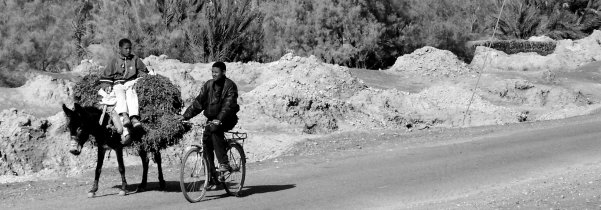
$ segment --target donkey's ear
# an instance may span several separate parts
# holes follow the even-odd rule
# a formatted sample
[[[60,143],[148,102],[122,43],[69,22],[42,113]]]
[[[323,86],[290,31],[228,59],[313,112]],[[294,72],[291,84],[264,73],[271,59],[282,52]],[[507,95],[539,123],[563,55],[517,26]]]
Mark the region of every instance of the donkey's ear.
[[[74,113],[81,117],[86,117],[88,116],[86,112],[82,106],[77,103],[74,103]]]
[[[79,112],[83,111],[83,109],[78,103],[74,103],[74,111]]]
[[[62,108],[67,117],[70,117],[74,115],[75,113],[64,104],[63,103]]]

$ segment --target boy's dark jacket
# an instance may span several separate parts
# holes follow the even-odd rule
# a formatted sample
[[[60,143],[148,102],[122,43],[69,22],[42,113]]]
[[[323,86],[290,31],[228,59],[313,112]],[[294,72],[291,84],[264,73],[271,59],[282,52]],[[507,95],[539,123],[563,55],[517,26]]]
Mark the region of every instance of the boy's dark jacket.
[[[105,69],[101,77],[100,82],[106,82],[110,83],[115,82],[124,82],[135,79],[139,77],[142,77],[148,73],[146,67],[139,57],[135,55],[131,55],[126,57],[119,55],[115,57],[112,57]]]
[[[240,109],[237,103],[238,93],[236,84],[228,78],[224,78],[224,83],[221,96],[219,97],[215,96],[214,86],[215,80],[212,79],[205,82],[199,94],[191,106],[184,113],[183,117],[187,120],[195,116],[204,110],[204,114],[209,120],[218,119],[224,124],[224,127],[228,127],[227,125],[231,123],[237,123],[237,120],[236,114]],[[227,122],[234,120],[235,122]]]

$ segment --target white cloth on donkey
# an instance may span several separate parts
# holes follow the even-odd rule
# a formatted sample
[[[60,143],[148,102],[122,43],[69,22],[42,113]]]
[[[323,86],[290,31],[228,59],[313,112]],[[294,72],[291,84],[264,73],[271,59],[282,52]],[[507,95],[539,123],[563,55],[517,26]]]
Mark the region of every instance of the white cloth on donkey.
[[[103,97],[102,98],[100,102],[100,104],[105,105],[112,106],[116,104],[117,102],[117,100],[116,95],[114,91],[111,91],[111,93],[107,93],[101,88],[98,92],[99,95]]]
[[[111,93],[106,93],[103,89],[99,89],[98,94],[103,97],[99,103],[102,105],[104,105],[103,112],[101,116],[101,120],[103,119],[105,114],[107,110],[106,109],[107,106],[113,106],[117,103],[117,99],[116,95],[114,91],[109,92]],[[114,118],[110,117],[111,120],[113,120],[113,123],[117,130],[121,135],[122,143],[125,143],[122,141],[129,142],[129,132],[130,134],[129,128],[121,126],[123,125],[123,117],[120,116],[118,117],[120,121],[119,123],[114,122]]]

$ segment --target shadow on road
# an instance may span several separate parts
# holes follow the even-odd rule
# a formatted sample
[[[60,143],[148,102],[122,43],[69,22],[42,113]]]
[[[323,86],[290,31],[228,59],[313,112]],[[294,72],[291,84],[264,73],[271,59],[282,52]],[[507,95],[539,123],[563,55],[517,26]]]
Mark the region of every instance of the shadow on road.
[[[244,187],[239,193],[241,198],[255,194],[267,193],[291,189],[297,186],[294,184],[287,184],[285,185],[266,185],[248,186]]]
[[[274,192],[291,189],[297,186],[294,184],[288,184],[284,185],[265,185],[245,186],[240,192],[240,197],[244,197],[249,196],[255,194]],[[145,191],[151,191],[174,192],[181,192],[180,182],[176,181],[166,181],[166,188],[163,190],[160,189],[159,182],[148,182]],[[132,184],[128,185],[127,190],[128,188],[129,193],[135,193],[136,189],[141,184],[137,183],[138,184]],[[120,189],[121,185],[116,185],[111,188]],[[222,195],[220,196],[212,196],[218,198],[225,197],[228,195]],[[210,195],[206,197],[211,197]]]
[[[166,186],[164,190],[161,190],[160,187],[159,182],[147,182],[146,186],[145,191],[152,191],[173,192],[181,192],[180,183],[179,181],[166,181]],[[137,183],[135,184],[130,184],[127,186],[127,190],[131,193],[136,191],[136,190],[140,184],[141,183]],[[111,188],[121,189],[121,185],[116,185]]]

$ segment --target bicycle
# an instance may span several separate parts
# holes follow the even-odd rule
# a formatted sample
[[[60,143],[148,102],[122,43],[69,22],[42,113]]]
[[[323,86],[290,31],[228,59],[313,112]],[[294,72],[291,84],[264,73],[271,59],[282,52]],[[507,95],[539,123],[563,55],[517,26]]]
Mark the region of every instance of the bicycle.
[[[194,144],[187,148],[182,160],[180,172],[180,185],[183,195],[189,202],[193,203],[201,201],[204,197],[208,189],[213,185],[217,186],[221,185],[225,190],[227,194],[238,197],[240,191],[244,185],[246,168],[245,164],[246,160],[245,154],[242,146],[247,137],[247,133],[237,132],[225,132],[227,144],[226,153],[228,157],[231,170],[226,172],[218,172],[215,170],[214,163],[209,163],[207,155],[214,155],[212,154],[206,154],[203,149],[203,145]],[[205,125],[188,123],[193,126],[197,126],[204,128]],[[201,131],[204,129],[198,129]]]

